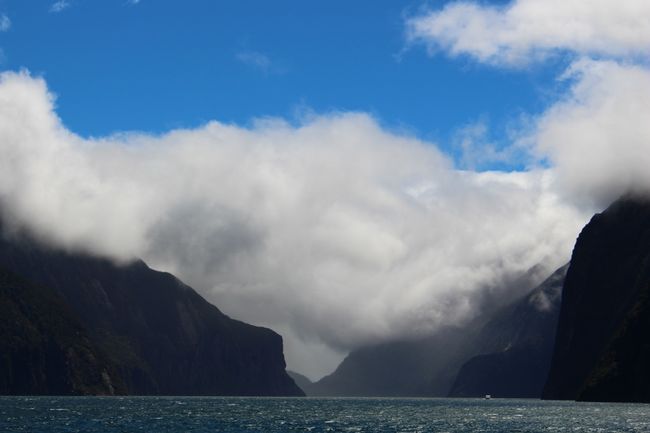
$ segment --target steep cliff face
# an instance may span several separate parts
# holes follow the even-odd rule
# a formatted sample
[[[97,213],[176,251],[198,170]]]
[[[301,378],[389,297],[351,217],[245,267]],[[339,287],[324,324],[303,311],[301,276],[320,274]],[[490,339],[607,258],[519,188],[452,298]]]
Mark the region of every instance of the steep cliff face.
[[[52,290],[44,287],[36,287],[7,271],[0,269],[0,394],[21,395],[55,394],[70,395],[110,395],[125,393],[125,387],[114,367],[92,342],[80,322],[58,294]]]
[[[493,318],[485,324],[474,340],[474,347],[478,354],[463,364],[450,392],[451,397],[477,397],[489,394],[499,397],[516,398],[541,398],[543,388],[548,375],[553,349],[563,283],[568,266],[566,265],[556,271],[530,294],[497,312]]]
[[[300,390],[286,373],[281,336],[268,329],[252,326],[229,318],[172,275],[152,270],[141,261],[119,267],[108,260],[49,249],[27,237],[16,240],[0,239],[0,265],[36,285],[48,288],[60,297],[87,333],[91,343],[99,349],[116,369],[128,394],[199,395],[303,395]]]
[[[650,359],[650,309],[648,303],[650,276],[650,203],[647,199],[627,198],[617,201],[604,212],[595,216],[583,230],[576,243],[565,283],[551,370],[542,396],[547,399],[572,399],[614,401],[650,401],[650,376],[648,367]]]

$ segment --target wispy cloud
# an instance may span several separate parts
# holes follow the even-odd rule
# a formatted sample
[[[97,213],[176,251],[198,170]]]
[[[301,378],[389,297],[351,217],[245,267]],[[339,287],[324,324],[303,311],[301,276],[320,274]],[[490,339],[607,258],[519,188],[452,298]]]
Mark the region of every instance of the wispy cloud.
[[[272,65],[271,59],[267,55],[257,51],[242,51],[236,54],[236,59],[245,64],[253,67],[263,71],[264,72],[270,72]]]
[[[58,0],[52,4],[49,10],[53,13],[58,13],[70,7],[71,5],[70,1],[64,0]]]
[[[453,139],[453,143],[459,154],[457,162],[460,168],[465,170],[480,171],[501,164],[505,166],[510,166],[513,164],[523,165],[531,162],[531,157],[528,149],[513,140],[506,138],[505,142],[497,141],[492,140],[489,135],[489,126],[486,118],[482,118],[477,121],[470,123],[464,126],[457,131]]]
[[[11,27],[11,21],[9,18],[6,14],[2,14],[1,16],[0,14],[0,32],[4,32],[8,31]]]
[[[142,1],[140,0],[128,0],[128,3],[132,5],[136,5],[140,3]]]

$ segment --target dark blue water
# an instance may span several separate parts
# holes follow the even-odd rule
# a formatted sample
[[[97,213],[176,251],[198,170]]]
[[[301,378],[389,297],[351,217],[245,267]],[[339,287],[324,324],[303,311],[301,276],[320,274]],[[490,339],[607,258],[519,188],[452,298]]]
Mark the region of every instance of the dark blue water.
[[[405,432],[650,432],[650,405],[600,404],[563,402],[546,402],[531,400],[393,399],[237,398],[174,398],[144,397],[106,398],[88,397],[70,398],[36,397],[0,397],[0,432],[149,432],[153,433],[182,432]]]

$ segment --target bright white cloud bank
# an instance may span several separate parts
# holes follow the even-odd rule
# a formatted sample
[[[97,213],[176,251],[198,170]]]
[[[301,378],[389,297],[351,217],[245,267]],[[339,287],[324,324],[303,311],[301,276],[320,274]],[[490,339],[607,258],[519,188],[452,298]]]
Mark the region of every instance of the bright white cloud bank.
[[[650,189],[650,70],[639,66],[618,64],[613,62],[583,60],[575,63],[567,73],[567,78],[577,80],[571,92],[547,111],[539,120],[534,138],[538,153],[549,157],[557,172],[564,191],[575,199],[583,198],[605,202],[624,191]]]
[[[474,2],[453,2],[438,10],[432,10],[414,17],[406,23],[409,40],[425,42],[432,50],[441,49],[455,55],[466,54],[485,62],[499,64],[524,64],[533,59],[542,58],[553,52],[567,50],[583,55],[635,57],[650,55],[650,2],[646,0],[516,0],[504,6],[481,4]]]
[[[488,288],[498,296],[500,288],[538,263],[553,267],[567,261],[577,232],[587,217],[558,197],[552,170],[517,173],[479,173],[454,170],[449,160],[432,144],[385,131],[368,115],[351,113],[314,117],[295,127],[277,120],[263,121],[249,129],[213,122],[194,130],[176,130],[162,136],[131,134],[92,140],[80,138],[65,129],[56,115],[45,82],[25,74],[5,73],[0,77],[0,202],[5,216],[24,225],[58,245],[89,250],[125,260],[139,255],[154,266],[172,271],[197,288],[229,314],[241,319],[286,330],[309,343],[348,350],[361,344],[433,330],[441,324],[458,323],[470,315]],[[549,135],[560,126],[551,111],[542,127]],[[293,365],[314,376],[333,366]],[[569,100],[564,111],[574,111]]]

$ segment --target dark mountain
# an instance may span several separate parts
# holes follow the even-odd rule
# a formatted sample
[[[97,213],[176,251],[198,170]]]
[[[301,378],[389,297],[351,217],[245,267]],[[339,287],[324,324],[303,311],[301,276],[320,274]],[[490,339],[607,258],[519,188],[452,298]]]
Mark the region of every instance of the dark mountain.
[[[478,352],[476,340],[477,333],[503,306],[503,299],[511,299],[514,293],[527,293],[540,283],[544,277],[542,267],[537,266],[522,275],[505,282],[499,287],[487,287],[481,291],[483,298],[476,301],[481,307],[476,319],[461,328],[445,328],[433,335],[423,338],[390,342],[361,348],[350,353],[333,373],[323,378],[309,387],[306,394],[313,395],[338,396],[428,396],[447,397],[462,364]],[[491,345],[489,351],[495,350],[496,345]]]
[[[650,311],[648,299],[650,292],[650,200],[628,197],[616,202],[601,214],[597,214],[582,231],[576,243],[565,283],[551,371],[542,396],[547,399],[565,399],[650,402]]]
[[[293,379],[296,384],[305,394],[309,395],[309,390],[313,383],[309,378],[299,373],[289,370],[287,370],[288,375]]]
[[[568,264],[556,271],[538,287],[525,297],[503,308],[489,320],[474,339],[474,347],[479,354],[473,357],[463,364],[450,392],[450,397],[479,397],[487,394],[507,398],[540,398],[547,378],[553,351],[556,328],[559,314],[562,287]]]
[[[154,271],[141,261],[119,266],[108,260],[81,254],[50,249],[26,236],[0,239],[0,267],[10,271],[29,283],[28,287],[38,287],[54,300],[32,306],[37,294],[25,299],[22,286],[15,284],[7,289],[13,304],[8,302],[8,309],[18,301],[29,310],[24,321],[31,321],[48,338],[58,341],[75,340],[71,344],[78,349],[80,359],[108,360],[105,369],[114,368],[113,382],[123,384],[124,392],[131,394],[194,395],[303,395],[300,390],[286,373],[281,336],[268,329],[252,326],[229,318],[187,286],[170,274]],[[17,356],[23,346],[41,346],[37,337],[24,334],[24,338],[2,341],[6,346],[5,357]],[[67,311],[60,316],[68,321],[58,327],[49,327],[44,319],[58,315],[59,310]],[[40,388],[40,393],[69,393],[59,387]],[[102,388],[88,386],[79,393],[104,393]],[[89,360],[84,367],[97,372]],[[75,328],[79,330],[78,338],[73,337]]]
[[[48,394],[73,395],[111,395],[125,392],[125,388],[113,366],[90,340],[84,328],[57,292],[45,287],[36,287],[7,271],[0,269],[0,395],[21,395]]]
[[[312,385],[307,391],[308,395],[329,396],[446,396],[456,374],[462,353],[465,331],[458,329],[448,329],[431,337],[408,341],[398,341],[362,348],[351,352],[331,375],[325,377]]]

